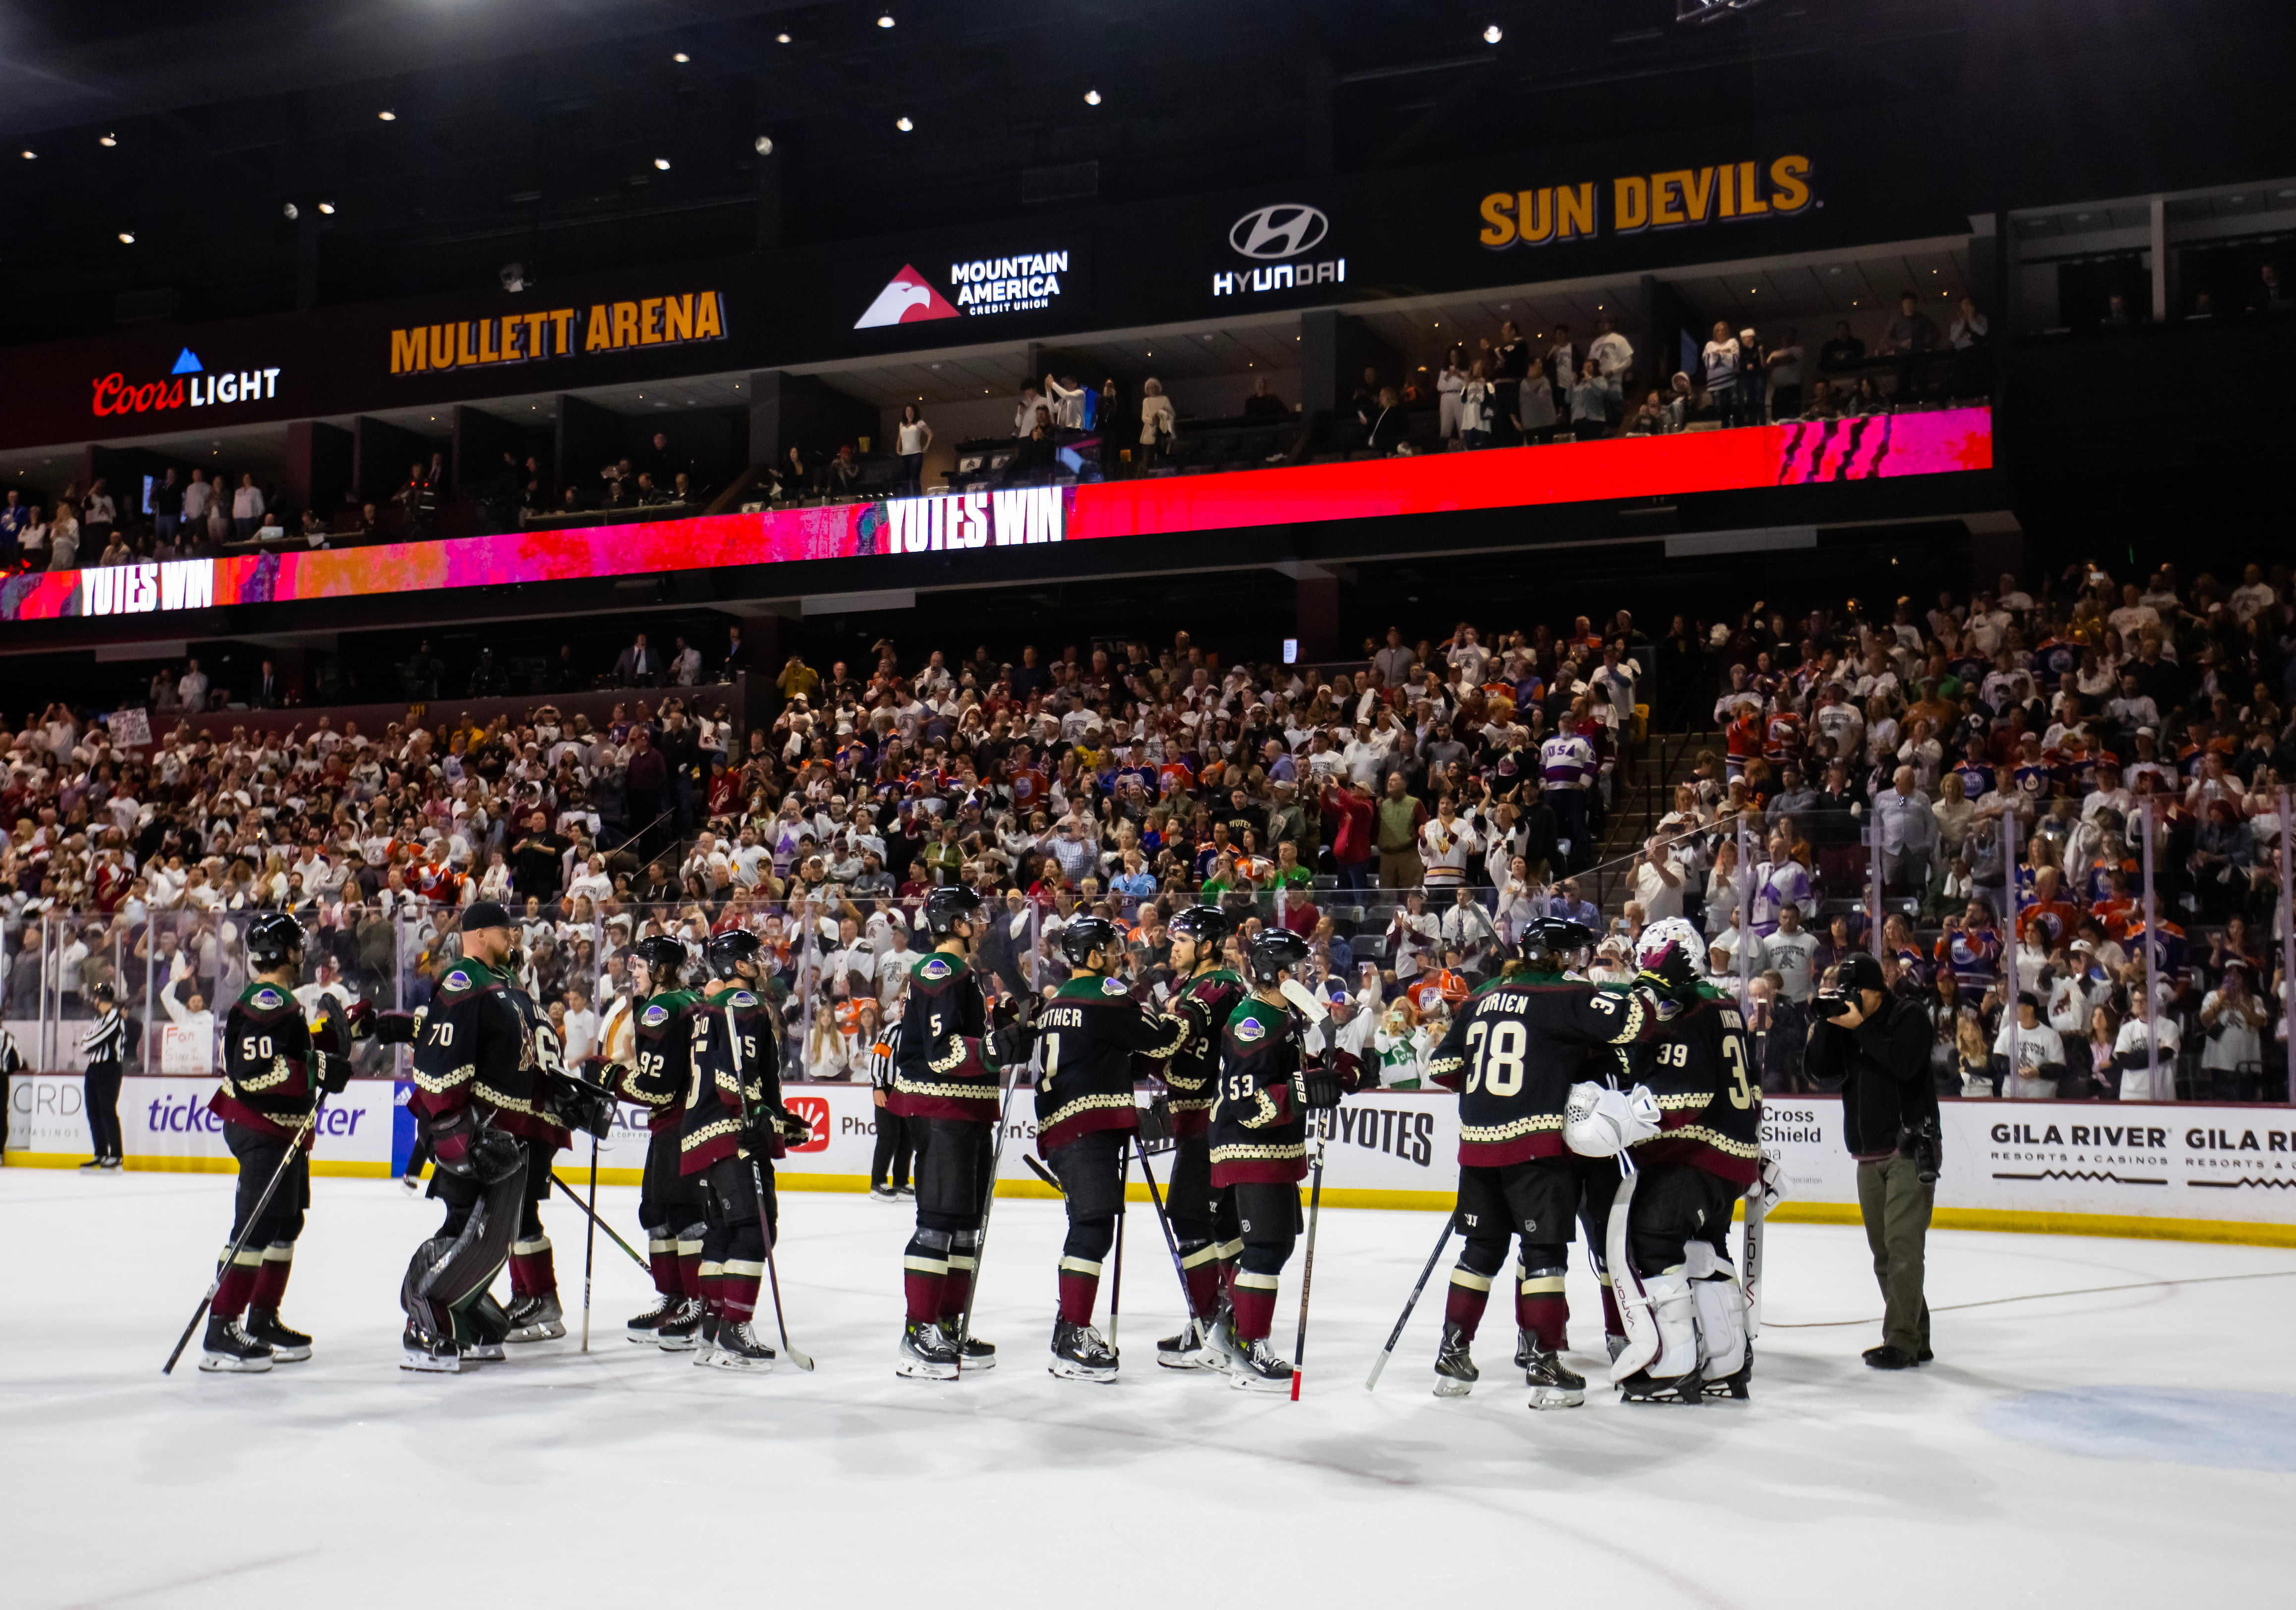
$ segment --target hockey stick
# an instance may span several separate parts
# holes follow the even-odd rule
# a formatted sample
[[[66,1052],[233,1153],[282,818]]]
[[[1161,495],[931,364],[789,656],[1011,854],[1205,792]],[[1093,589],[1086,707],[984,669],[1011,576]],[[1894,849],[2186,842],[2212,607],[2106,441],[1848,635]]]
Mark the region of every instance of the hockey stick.
[[[956,1340],[958,1379],[962,1375],[964,1343],[970,1339],[972,1320],[981,1286],[981,1266],[985,1260],[987,1233],[996,1195],[996,1185],[1008,1122],[1010,1098],[1023,1064],[1006,1064],[1000,1097],[996,1131],[992,1146],[990,1163],[982,1198],[980,1222],[973,1250],[974,1266]]]
[[[754,1154],[750,1160],[753,1186],[765,1241],[767,1269],[783,1351],[793,1364],[804,1371],[811,1372],[816,1368],[815,1361],[810,1356],[795,1348],[789,1336],[778,1278],[775,1250],[776,1236],[774,1225],[766,1216],[762,1174]]]
[[[1324,1160],[1324,1142],[1317,1138],[1302,1275],[1300,1316],[1293,1360],[1290,1396],[1294,1402],[1300,1401],[1305,1342],[1307,1333]]]
[[[589,1183],[589,1202],[590,1221],[586,1232],[582,1332],[579,1351],[586,1353],[588,1349],[592,1301],[596,1218],[594,1209],[599,1155],[599,1138],[594,1134]]]
[[[1119,1153],[1119,1203],[1109,1326],[1107,1338],[1111,1352],[1117,1352],[1117,1340],[1119,1319],[1125,1228],[1128,1213],[1128,1170],[1131,1159],[1129,1152]]]
[[[1023,1153],[1023,1162],[1038,1178],[1046,1185],[1064,1199],[1066,1192],[1056,1178],[1045,1165],[1033,1156]]]
[[[1446,1212],[1441,1234],[1409,1295],[1384,1347],[1375,1359],[1365,1383],[1366,1391],[1375,1390],[1378,1380],[1393,1354],[1409,1318],[1447,1244],[1454,1228],[1453,1215]]]
[[[1183,1291],[1185,1310],[1193,1317],[1193,1302],[1189,1295],[1185,1267],[1161,1195],[1153,1175],[1144,1143],[1135,1130],[1135,1143],[1149,1192]]]
[[[582,1197],[554,1169],[550,1177],[577,1206],[584,1212],[594,1228],[602,1231],[635,1262],[651,1277],[652,1266],[597,1213],[594,1208],[584,1203]]]
[[[1743,1267],[1742,1281],[1744,1294],[1746,1334],[1749,1343],[1759,1334],[1761,1262],[1767,1211],[1766,1200],[1758,1180],[1756,1192],[1745,1198],[1742,1260]]]
[[[164,1365],[162,1375],[169,1376],[202,1319],[207,1316],[224,1278],[264,1215],[283,1177],[298,1154],[305,1136],[313,1129],[324,1099],[323,1093],[308,1116],[289,1138],[287,1149],[247,1220],[246,1224],[218,1264],[209,1286]]]

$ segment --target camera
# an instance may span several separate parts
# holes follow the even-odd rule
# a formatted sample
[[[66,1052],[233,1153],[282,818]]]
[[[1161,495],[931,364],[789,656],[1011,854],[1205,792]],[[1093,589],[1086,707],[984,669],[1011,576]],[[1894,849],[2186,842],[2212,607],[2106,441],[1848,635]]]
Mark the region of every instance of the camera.
[[[1837,988],[1824,990],[1816,994],[1812,999],[1812,1014],[1816,1020],[1830,1021],[1847,1015],[1859,1006],[1856,991]]]
[[[1934,1116],[1923,1118],[1919,1124],[1901,1126],[1898,1144],[1898,1155],[1915,1160],[1918,1182],[1925,1186],[1935,1185],[1941,1170],[1943,1147],[1939,1120]]]

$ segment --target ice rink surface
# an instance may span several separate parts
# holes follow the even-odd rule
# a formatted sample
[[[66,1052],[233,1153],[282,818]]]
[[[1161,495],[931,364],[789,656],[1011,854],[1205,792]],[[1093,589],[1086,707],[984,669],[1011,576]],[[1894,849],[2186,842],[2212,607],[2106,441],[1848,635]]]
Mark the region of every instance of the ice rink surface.
[[[1131,1212],[1118,1384],[1069,1384],[1044,1373],[1061,1216],[1054,1202],[1000,1201],[985,1262],[980,1334],[1001,1345],[1001,1368],[953,1384],[904,1382],[891,1374],[908,1206],[810,1192],[785,1196],[782,1275],[795,1339],[820,1368],[737,1377],[623,1341],[619,1327],[651,1289],[641,1271],[601,1239],[592,1354],[569,1336],[454,1378],[398,1369],[398,1279],[439,1210],[382,1181],[319,1179],[283,1317],[316,1337],[313,1359],[249,1377],[158,1373],[229,1225],[228,1176],[1,1171],[0,1602],[11,1606],[563,1605],[1128,1605],[1427,1606],[1458,1603],[1746,1607],[2285,1603],[2284,1539],[2296,1476],[2296,1251],[1939,1231],[1929,1241],[1937,1364],[1903,1376],[1864,1368],[1880,1305],[1856,1228],[1776,1225],[1751,1402],[1621,1407],[1600,1385],[1600,1309],[1582,1257],[1571,1277],[1573,1365],[1591,1377],[1587,1408],[1532,1414],[1509,1361],[1513,1317],[1495,1300],[1477,1351],[1484,1383],[1463,1402],[1428,1394],[1441,1301],[1439,1272],[1375,1396],[1362,1381],[1439,1226],[1433,1213],[1324,1212],[1302,1403],[1229,1391],[1223,1378],[1156,1368],[1152,1341],[1177,1327],[1177,1284],[1151,1212]],[[561,1201],[545,1205],[569,1310],[580,1302],[582,1220]],[[1280,1299],[1275,1341],[1290,1352],[1299,1289],[1296,1255]],[[606,1189],[601,1206],[635,1236],[635,1191]],[[2101,1287],[2136,1287],[1948,1310],[1949,1305]]]

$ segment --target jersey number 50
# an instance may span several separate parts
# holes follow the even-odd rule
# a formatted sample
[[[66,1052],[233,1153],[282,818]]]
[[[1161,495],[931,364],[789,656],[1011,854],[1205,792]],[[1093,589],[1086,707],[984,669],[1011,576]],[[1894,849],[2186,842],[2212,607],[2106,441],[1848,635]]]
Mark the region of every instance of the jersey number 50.
[[[1469,1026],[1466,1041],[1472,1064],[1464,1086],[1465,1092],[1474,1092],[1480,1086],[1494,1097],[1505,1098],[1517,1095],[1522,1089],[1528,1036],[1525,1027],[1513,1019],[1477,1020]]]

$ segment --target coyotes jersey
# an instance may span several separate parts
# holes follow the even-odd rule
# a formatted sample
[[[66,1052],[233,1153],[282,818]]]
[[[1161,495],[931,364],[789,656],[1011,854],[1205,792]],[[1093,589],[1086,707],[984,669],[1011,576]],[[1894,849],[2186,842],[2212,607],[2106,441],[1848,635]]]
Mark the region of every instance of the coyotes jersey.
[[[417,1117],[437,1117],[472,1105],[495,1116],[496,1128],[516,1135],[542,1137],[548,1128],[533,1105],[536,1063],[533,1043],[504,977],[472,957],[464,957],[449,967],[425,1014],[412,1060],[414,1088],[408,1107]]]
[[[225,1017],[224,1073],[209,1109],[220,1119],[280,1138],[289,1137],[312,1111],[321,1082],[311,1075],[313,1048],[308,1026],[293,994],[275,984],[258,980],[245,988]],[[314,1137],[306,1134],[306,1150]]]
[[[1742,1186],[1752,1183],[1759,1170],[1760,1110],[1759,1076],[1742,1014],[1734,1001],[1709,997],[1679,1014],[1628,1054],[1633,1078],[1651,1088],[1661,1113],[1660,1133],[1636,1143],[1630,1152],[1638,1166],[1685,1163]]]
[[[1301,1064],[1288,1007],[1245,995],[1234,1008],[1221,1033],[1219,1061],[1209,1123],[1211,1181],[1215,1189],[1239,1183],[1294,1184],[1306,1176],[1306,1116],[1298,1109],[1292,1079]]]
[[[982,1044],[986,1030],[985,1003],[978,977],[963,957],[938,950],[930,953],[913,968],[902,1017],[889,1109],[901,1116],[988,1124],[997,1120],[1000,1093],[996,1069],[989,1064]]]
[[[690,1077],[683,1103],[680,1133],[680,1174],[688,1177],[701,1173],[718,1160],[750,1156],[742,1135],[762,1109],[781,1103],[777,1034],[766,1004],[753,990],[737,987],[711,998],[705,996],[690,1014]],[[784,1149],[776,1138],[765,1154],[778,1158]]]
[[[1086,1133],[1103,1129],[1133,1129],[1138,1126],[1133,1085],[1135,1057],[1167,1064],[1189,1031],[1185,1019],[1155,1014],[1135,999],[1121,979],[1088,974],[1063,983],[1036,1020],[1043,1057],[1036,1099],[1038,1155],[1044,1156]]]
[[[1613,990],[1549,975],[1522,975],[1486,984],[1463,1004],[1427,1067],[1431,1080],[1460,1093],[1460,1165],[1494,1167],[1562,1153],[1562,1128],[1569,1095],[1590,1049],[1629,1045],[1643,1038],[1656,1020],[1648,996],[1641,990]]]
[[[566,1149],[571,1146],[571,1132],[552,1117],[543,1099],[542,1080],[549,1074],[563,1071],[561,1043],[550,1019],[527,991],[512,984],[507,990],[519,1013],[528,1046],[528,1058],[531,1070],[529,1097],[534,1125],[529,1133],[546,1143],[552,1151]]]
[[[1163,1077],[1171,1092],[1168,1104],[1176,1139],[1207,1134],[1221,1071],[1225,1032],[1229,1020],[1245,994],[1242,979],[1232,970],[1218,966],[1192,977],[1182,985],[1168,1011],[1186,1024],[1186,1036],[1166,1066]]]
[[[636,1010],[633,1024],[633,1061],[621,1072],[620,1092],[625,1098],[647,1109],[650,1134],[678,1129],[692,1071],[692,1019],[701,999],[695,992],[681,990],[657,993]]]

